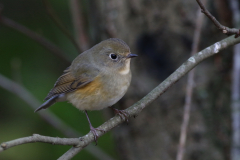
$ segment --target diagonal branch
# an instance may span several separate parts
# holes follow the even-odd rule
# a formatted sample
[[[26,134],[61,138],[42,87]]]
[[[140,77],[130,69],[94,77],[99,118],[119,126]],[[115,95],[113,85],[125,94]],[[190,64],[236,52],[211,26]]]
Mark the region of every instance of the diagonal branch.
[[[170,87],[197,65],[201,62],[209,57],[214,55],[220,51],[230,46],[235,44],[240,43],[240,39],[237,39],[232,36],[230,37],[225,39],[214,44],[199,52],[191,57],[185,62],[173,73],[165,80],[139,101],[130,107],[125,110],[128,114],[129,117],[134,117],[140,113],[147,106],[161,95]],[[78,138],[78,143],[76,147],[73,147],[60,157],[59,160],[63,160],[70,159],[73,157],[84,148],[94,141],[94,137],[90,131],[89,133],[82,137],[81,138],[80,142]],[[125,121],[117,115],[116,116],[112,118],[97,128],[101,130],[105,130],[105,133],[97,131],[99,136],[101,136],[112,129],[113,128]],[[0,150],[4,150],[5,145],[4,144],[9,142],[5,142],[0,146]]]
[[[236,39],[232,36],[216,43],[201,51],[191,57],[184,63],[173,73],[165,80],[139,101],[130,107],[125,110],[128,113],[129,117],[133,117],[137,115],[147,106],[161,95],[170,87],[175,83],[182,77],[185,75],[202,61],[207,58],[214,55],[220,51],[230,46],[235,44],[240,43],[240,39]],[[70,159],[73,157],[84,148],[89,144],[94,141],[94,137],[90,131],[88,134],[82,137],[83,140],[79,143],[77,147],[73,147],[60,157],[59,160],[63,160]],[[115,116],[97,128],[107,131],[105,133],[101,132],[98,132],[98,135],[101,136],[112,129],[113,128],[125,121],[118,116]]]
[[[201,9],[202,13],[203,13],[213,22],[218,29],[222,30],[223,33],[229,35],[233,35],[234,33],[235,37],[236,38],[240,36],[240,30],[235,28],[230,28],[223,25],[219,22],[216,19],[206,8],[202,3],[200,0],[196,0],[202,10]]]

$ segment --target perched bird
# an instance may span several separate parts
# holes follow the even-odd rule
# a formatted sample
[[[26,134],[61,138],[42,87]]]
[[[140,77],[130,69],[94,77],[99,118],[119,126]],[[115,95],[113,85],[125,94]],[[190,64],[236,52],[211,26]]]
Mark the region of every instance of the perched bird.
[[[57,80],[54,86],[48,94],[45,99],[46,101],[39,107],[34,111],[36,112],[42,109],[46,109],[52,105],[56,102],[64,101],[68,101],[74,105],[77,108],[84,111],[87,117],[90,127],[90,129],[94,136],[95,141],[97,142],[98,135],[96,130],[101,130],[92,126],[87,113],[87,110],[100,110],[105,108],[110,107],[117,102],[123,97],[127,90],[130,84],[131,79],[130,62],[131,58],[138,56],[130,52],[130,48],[123,40],[115,38],[111,38],[103,41],[98,44],[94,46],[90,49],[77,56],[72,63],[63,73]],[[122,119],[124,115],[126,119],[126,112],[112,108]]]

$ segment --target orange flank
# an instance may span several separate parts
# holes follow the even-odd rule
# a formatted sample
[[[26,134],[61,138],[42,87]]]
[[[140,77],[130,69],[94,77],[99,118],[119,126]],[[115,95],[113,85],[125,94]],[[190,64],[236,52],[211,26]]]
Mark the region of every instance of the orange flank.
[[[99,77],[96,77],[93,81],[76,90],[74,94],[80,95],[82,97],[80,98],[84,98],[86,97],[95,95],[99,93],[103,86],[102,85]]]

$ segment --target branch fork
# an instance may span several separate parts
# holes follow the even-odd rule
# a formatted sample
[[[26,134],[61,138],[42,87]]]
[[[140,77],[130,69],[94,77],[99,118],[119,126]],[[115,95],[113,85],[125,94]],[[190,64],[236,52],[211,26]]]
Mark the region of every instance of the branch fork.
[[[205,14],[214,24],[218,29],[222,30],[223,33],[227,35],[235,35],[235,38],[238,38],[240,35],[240,30],[236,28],[230,28],[223,25],[218,21],[216,19],[206,8],[202,3],[200,0],[196,0],[199,5],[201,9],[201,12]]]

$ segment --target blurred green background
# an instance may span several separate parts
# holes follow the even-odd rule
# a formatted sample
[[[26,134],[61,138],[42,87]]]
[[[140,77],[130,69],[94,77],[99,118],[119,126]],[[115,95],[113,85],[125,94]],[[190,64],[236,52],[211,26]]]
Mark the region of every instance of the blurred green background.
[[[0,25],[0,73],[22,85],[29,91],[42,103],[47,94],[53,86],[56,80],[62,73],[64,69],[68,67],[70,63],[55,56],[34,41],[20,33],[1,24]],[[0,107],[0,142],[7,141],[22,137],[29,136],[35,133],[56,137],[66,137],[55,129],[39,117],[38,113],[34,113],[32,109],[24,101],[14,94],[7,91],[0,87]],[[56,26],[49,17],[41,0],[1,0],[0,3],[2,7],[1,15],[5,16],[23,25],[53,42],[58,46],[66,53],[66,57],[72,59],[78,55],[75,48]],[[62,146],[38,143],[27,144],[9,149],[0,154],[0,159],[8,160],[43,159],[56,159],[70,148],[69,146]],[[64,102],[56,104],[49,109],[53,112],[61,119],[78,131],[84,134],[89,133],[89,126],[85,114],[79,111],[68,103]],[[67,28],[73,33],[72,25],[69,8],[69,2],[66,0],[52,0],[49,1]],[[111,134],[112,133],[108,133],[98,140],[98,147],[113,157],[117,157]],[[92,124],[96,127],[105,122],[101,112],[94,111],[89,113]],[[97,159],[84,150],[73,159]]]

